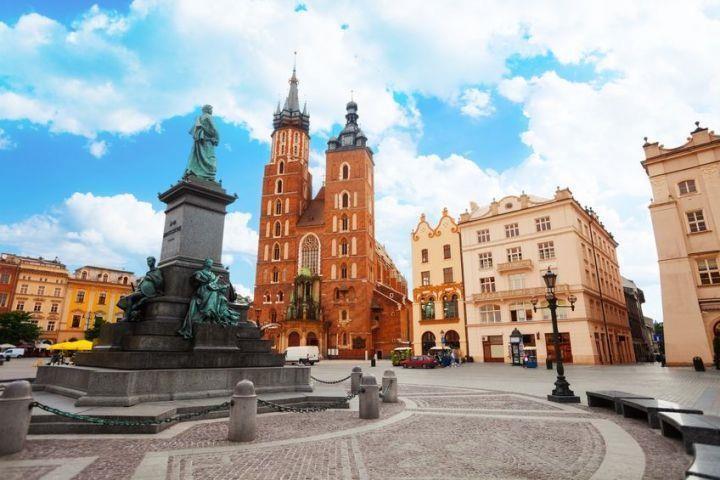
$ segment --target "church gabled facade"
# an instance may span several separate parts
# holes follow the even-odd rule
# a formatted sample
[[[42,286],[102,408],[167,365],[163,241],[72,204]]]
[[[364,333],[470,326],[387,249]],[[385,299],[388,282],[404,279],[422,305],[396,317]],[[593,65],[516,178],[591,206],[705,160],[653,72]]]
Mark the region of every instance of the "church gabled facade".
[[[312,197],[312,177],[309,171],[309,116],[305,107],[300,111],[297,77],[293,69],[287,100],[274,114],[271,154],[264,171],[254,303],[255,314],[276,349],[283,352],[287,346],[317,345],[324,356],[344,358],[362,358],[375,354],[388,357],[393,348],[407,345],[411,327],[411,304],[407,297],[407,283],[383,248],[375,239],[374,202],[374,164],[372,151],[367,145],[367,139],[358,124],[357,105],[353,100],[346,105],[346,125],[338,136],[330,138],[327,148],[324,186]]]

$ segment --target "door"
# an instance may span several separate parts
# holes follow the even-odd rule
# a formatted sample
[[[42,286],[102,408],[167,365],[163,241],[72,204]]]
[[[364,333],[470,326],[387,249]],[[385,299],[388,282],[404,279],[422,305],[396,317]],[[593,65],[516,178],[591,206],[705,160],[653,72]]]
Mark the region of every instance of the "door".
[[[503,344],[502,335],[497,335],[495,336],[488,336],[487,339],[483,341],[484,362],[504,362],[504,351]]]

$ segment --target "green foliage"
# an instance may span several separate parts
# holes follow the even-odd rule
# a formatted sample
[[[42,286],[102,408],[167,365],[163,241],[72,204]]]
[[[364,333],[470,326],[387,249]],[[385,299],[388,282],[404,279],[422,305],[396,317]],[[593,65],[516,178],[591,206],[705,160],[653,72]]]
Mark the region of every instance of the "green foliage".
[[[31,320],[30,313],[22,311],[15,311],[0,314],[0,343],[8,343],[16,345],[23,342],[30,343],[34,343],[39,337],[41,333],[40,327],[34,324]]]
[[[411,356],[411,349],[405,350],[393,350],[391,353],[391,357],[392,365],[397,366],[401,364],[399,363]]]
[[[93,327],[89,329],[85,332],[85,340],[91,341],[99,337],[101,328],[106,322],[103,318],[96,317],[94,321]]]
[[[654,333],[656,334],[663,335],[664,331],[664,324],[661,322],[657,322],[659,323],[654,323]]]

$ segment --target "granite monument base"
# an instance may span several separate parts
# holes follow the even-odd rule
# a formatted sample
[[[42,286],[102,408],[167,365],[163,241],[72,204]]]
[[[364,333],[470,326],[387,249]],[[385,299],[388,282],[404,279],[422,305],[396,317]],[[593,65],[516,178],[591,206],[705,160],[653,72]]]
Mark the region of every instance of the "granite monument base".
[[[131,406],[142,403],[150,402],[195,399],[230,396],[236,384],[240,381],[246,379],[254,382],[257,393],[288,392],[311,392],[310,368],[301,366],[234,368],[211,368],[126,370],[72,366],[40,366],[32,389],[46,391],[77,399],[75,406]]]

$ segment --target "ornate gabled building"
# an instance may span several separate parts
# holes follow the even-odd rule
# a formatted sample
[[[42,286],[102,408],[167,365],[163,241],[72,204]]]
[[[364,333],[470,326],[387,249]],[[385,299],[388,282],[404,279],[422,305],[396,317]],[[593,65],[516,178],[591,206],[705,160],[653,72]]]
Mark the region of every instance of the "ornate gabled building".
[[[305,107],[299,109],[298,82],[294,68],[288,95],[282,108],[278,107],[274,115],[270,161],[264,169],[260,222],[260,232],[254,301],[256,318],[263,326],[278,352],[289,346],[318,345],[322,354],[344,358],[362,358],[376,353],[387,356],[392,349],[409,342],[410,310],[406,282],[382,247],[375,241],[373,154],[358,123],[357,105],[353,100],[346,105],[346,124],[342,131],[328,141],[324,186],[312,197],[312,177],[309,171],[309,116]]]

